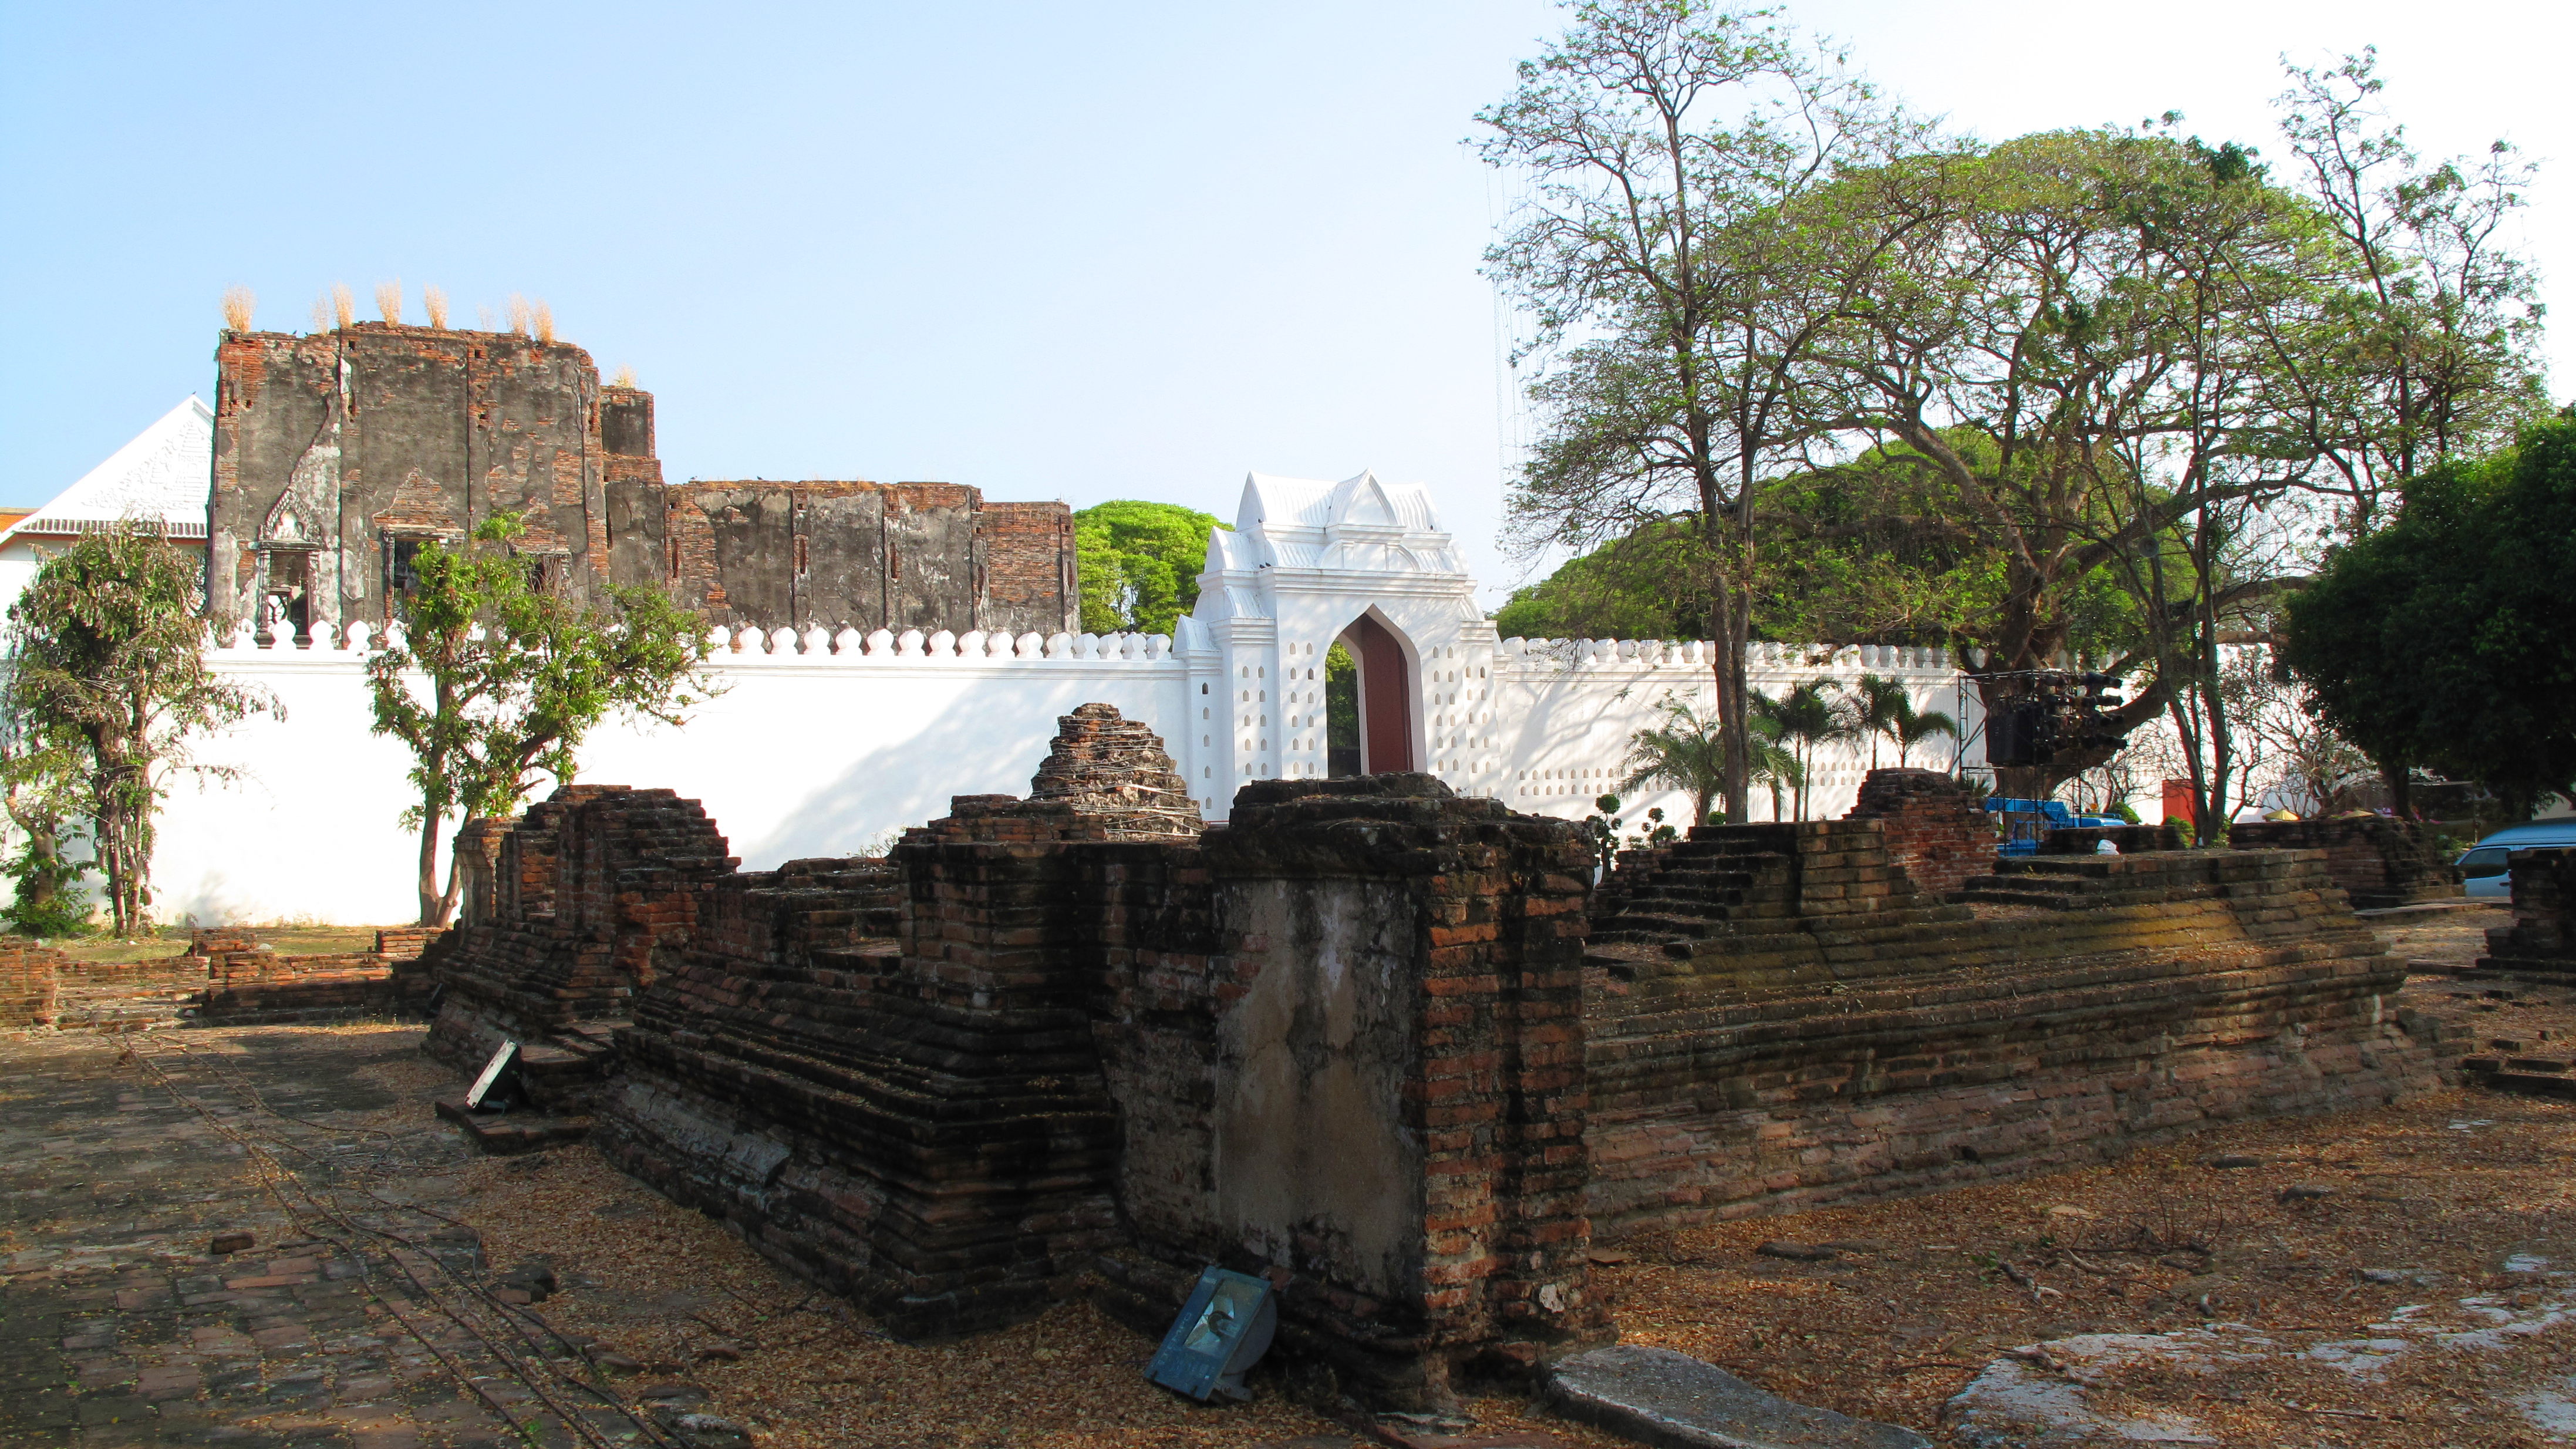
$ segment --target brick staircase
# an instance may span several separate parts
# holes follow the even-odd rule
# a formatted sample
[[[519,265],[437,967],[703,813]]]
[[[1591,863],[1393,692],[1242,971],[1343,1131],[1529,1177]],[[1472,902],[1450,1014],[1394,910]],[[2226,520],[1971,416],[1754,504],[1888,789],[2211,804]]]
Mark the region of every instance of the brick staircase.
[[[1793,858],[1774,841],[1732,837],[1693,839],[1651,851],[1629,853],[1595,895],[1590,941],[1595,945],[1644,945],[1664,948],[1668,954],[1688,957],[1691,943],[1761,920],[1781,920],[1791,915]]]

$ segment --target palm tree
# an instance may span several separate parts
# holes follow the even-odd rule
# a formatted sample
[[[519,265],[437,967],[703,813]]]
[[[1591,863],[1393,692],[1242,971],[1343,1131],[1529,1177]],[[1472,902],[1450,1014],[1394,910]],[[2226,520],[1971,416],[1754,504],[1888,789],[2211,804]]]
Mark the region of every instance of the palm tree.
[[[1781,743],[1784,727],[1781,701],[1755,688],[1748,691],[1749,784],[1768,787],[1774,822],[1782,818],[1782,792],[1804,790],[1806,773],[1793,751]]]
[[[1936,711],[1914,711],[1910,706],[1897,723],[1896,739],[1900,752],[1900,767],[1905,766],[1912,747],[1935,735],[1958,738],[1959,732],[1956,721],[1947,713]]]
[[[1629,772],[1621,781],[1621,791],[1633,791],[1648,785],[1661,785],[1686,792],[1693,797],[1692,826],[1707,822],[1711,802],[1723,785],[1723,741],[1719,719],[1702,716],[1686,701],[1669,695],[1661,704],[1667,719],[1663,726],[1633,733],[1626,762]]]
[[[1796,783],[1797,820],[1805,820],[1809,789],[1813,776],[1813,753],[1818,746],[1855,737],[1861,730],[1853,702],[1835,697],[1841,692],[1838,683],[1828,677],[1821,677],[1793,686],[1777,703],[1778,738],[1795,752],[1799,778]]]
[[[1957,724],[1947,713],[1917,710],[1908,687],[1898,678],[1865,673],[1858,678],[1853,721],[1871,740],[1871,769],[1877,769],[1879,740],[1887,739],[1900,749],[1900,768],[1906,764],[1911,747],[1936,734],[1957,738]]]

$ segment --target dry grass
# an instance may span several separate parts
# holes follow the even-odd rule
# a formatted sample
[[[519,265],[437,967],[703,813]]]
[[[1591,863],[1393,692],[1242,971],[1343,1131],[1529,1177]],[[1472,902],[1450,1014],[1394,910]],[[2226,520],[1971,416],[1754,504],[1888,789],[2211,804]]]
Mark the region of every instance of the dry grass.
[[[539,1310],[551,1322],[641,1366],[619,1385],[627,1392],[680,1378],[713,1396],[708,1408],[757,1430],[762,1449],[982,1449],[1130,1449],[1134,1446],[1259,1446],[1308,1435],[1352,1443],[1345,1428],[1285,1398],[1255,1373],[1256,1399],[1247,1405],[1199,1405],[1155,1388],[1142,1375],[1157,1343],[1078,1302],[1056,1305],[1027,1323],[946,1344],[896,1343],[839,1300],[775,1268],[725,1229],[617,1173],[593,1152],[579,1148],[530,1157],[478,1161],[460,1174],[466,1205],[441,1207],[480,1229],[495,1268],[546,1253],[564,1287]],[[1482,1433],[1542,1427],[1572,1447],[1607,1449],[1623,1442],[1535,1414],[1518,1398],[1496,1397],[1472,1404]],[[738,1362],[699,1357],[710,1347],[739,1353]]]
[[[135,963],[165,959],[186,953],[191,935],[189,929],[171,926],[145,938],[121,939],[110,936],[54,940],[47,942],[75,960],[96,963]],[[286,955],[339,954],[373,950],[377,926],[299,925],[249,927],[254,937]]]
[[[524,336],[532,332],[532,312],[527,299],[521,294],[513,292],[507,300],[508,327],[511,332]]]
[[[638,386],[636,374],[632,366],[621,366],[616,370],[610,385],[622,388],[632,389]]]
[[[332,310],[330,297],[327,291],[318,295],[312,305],[309,317],[311,331],[316,333],[329,332],[332,328]]]
[[[443,290],[435,285],[423,287],[422,297],[424,309],[431,327],[437,330],[447,330],[449,310],[448,300]]]
[[[345,283],[334,283],[330,292],[333,316],[338,327],[344,329],[354,325],[356,318],[356,309],[353,293]]]
[[[403,289],[401,281],[397,278],[389,281],[379,282],[374,289],[374,299],[383,321],[390,325],[400,325],[403,311]]]
[[[542,299],[537,299],[532,306],[534,334],[538,341],[546,345],[553,345],[556,340],[555,322],[549,304]]]
[[[255,293],[248,286],[236,285],[226,289],[222,297],[222,311],[227,329],[232,332],[241,333],[253,330],[256,300]]]

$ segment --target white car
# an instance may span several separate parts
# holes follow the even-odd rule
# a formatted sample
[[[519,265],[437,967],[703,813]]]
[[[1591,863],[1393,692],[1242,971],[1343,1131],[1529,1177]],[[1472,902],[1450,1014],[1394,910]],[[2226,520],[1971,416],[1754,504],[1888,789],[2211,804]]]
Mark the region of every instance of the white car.
[[[2549,847],[2576,847],[2576,817],[2513,825],[2486,836],[2456,859],[2455,865],[2464,879],[2464,894],[2471,898],[2509,899],[2510,895],[2509,856],[2513,850]]]

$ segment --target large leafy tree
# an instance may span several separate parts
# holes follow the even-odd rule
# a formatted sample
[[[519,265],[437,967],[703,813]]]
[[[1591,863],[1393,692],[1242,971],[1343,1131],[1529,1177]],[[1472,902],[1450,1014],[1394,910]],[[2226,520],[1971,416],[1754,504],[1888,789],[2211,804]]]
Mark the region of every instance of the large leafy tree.
[[[2222,822],[2236,754],[2219,652],[2309,567],[2334,518],[2366,520],[2385,482],[2496,438],[2533,407],[2537,318],[2528,270],[2498,242],[2525,172],[2508,153],[2423,167],[2379,114],[2367,56],[2325,76],[2296,71],[2283,107],[2294,163],[2276,180],[2247,146],[2209,145],[2162,124],[1974,143],[1911,127],[1796,51],[1765,14],[1658,0],[1578,5],[1568,37],[1524,69],[1520,95],[1486,113],[1488,159],[1527,171],[1537,189],[1488,258],[1537,321],[1542,433],[1511,500],[1523,542],[1582,548],[1672,520],[1698,531],[1705,574],[1676,595],[1707,599],[1723,719],[1745,717],[1740,642],[1762,629],[1814,641],[1940,639],[1958,649],[1991,710],[2023,691],[2030,674],[2080,663],[2137,678],[2113,722],[2125,730],[2166,714],[2189,741],[2202,819]],[[1599,559],[1568,585],[1531,591],[1532,612],[1621,620],[1596,601],[1625,571]],[[2014,794],[2043,795],[2114,748],[2102,741],[2002,781]],[[1772,103],[1753,120],[1706,123],[1742,94]]]
[[[1180,617],[1195,605],[1210,529],[1225,526],[1214,516],[1173,504],[1118,499],[1075,513],[1081,623],[1087,632],[1171,633]]]
[[[2519,819],[2550,795],[2576,795],[2576,602],[2564,585],[2576,572],[2576,419],[2563,417],[2526,429],[2517,447],[2475,464],[2455,463],[2408,484],[2390,525],[2341,549],[2314,580],[2288,601],[2279,656],[2327,722],[2378,764],[2402,806],[2410,768],[2427,765],[2486,784]]]
[[[1849,281],[1813,265],[1814,237],[1788,210],[1845,165],[1883,154],[1903,129],[1875,105],[1867,89],[1762,11],[1690,0],[1589,0],[1572,6],[1572,25],[1539,58],[1522,64],[1515,93],[1480,113],[1483,158],[1529,180],[1527,200],[1486,260],[1537,322],[1535,398],[1544,431],[1509,500],[1516,534],[1526,549],[1585,548],[1661,519],[1685,519],[1700,535],[1706,637],[1719,644],[1711,668],[1726,754],[1723,797],[1729,820],[1745,820],[1752,755],[1746,662],[1757,561],[1754,524],[1758,493],[1816,435],[1804,396],[1811,345],[1826,321],[1856,302]]]
[[[41,767],[67,782],[89,824],[95,867],[103,876],[115,932],[130,937],[150,930],[155,813],[173,775],[185,771],[221,778],[233,772],[191,762],[189,742],[276,704],[216,671],[205,658],[205,627],[199,612],[203,556],[184,553],[152,526],[128,522],[86,535],[48,559],[8,612],[16,649],[5,703],[21,762],[48,761]]]
[[[443,826],[452,815],[468,822],[513,813],[545,776],[569,782],[588,731],[612,715],[639,715],[675,724],[713,692],[699,670],[707,649],[698,621],[658,589],[611,586],[605,606],[583,605],[550,588],[510,543],[521,531],[516,515],[500,514],[486,521],[462,550],[428,543],[415,556],[416,584],[403,600],[404,626],[367,660],[376,732],[399,739],[414,755],[410,778],[420,797],[402,819],[420,833],[417,891],[422,925],[444,926],[453,915],[462,875],[452,864],[442,889],[437,870]]]

